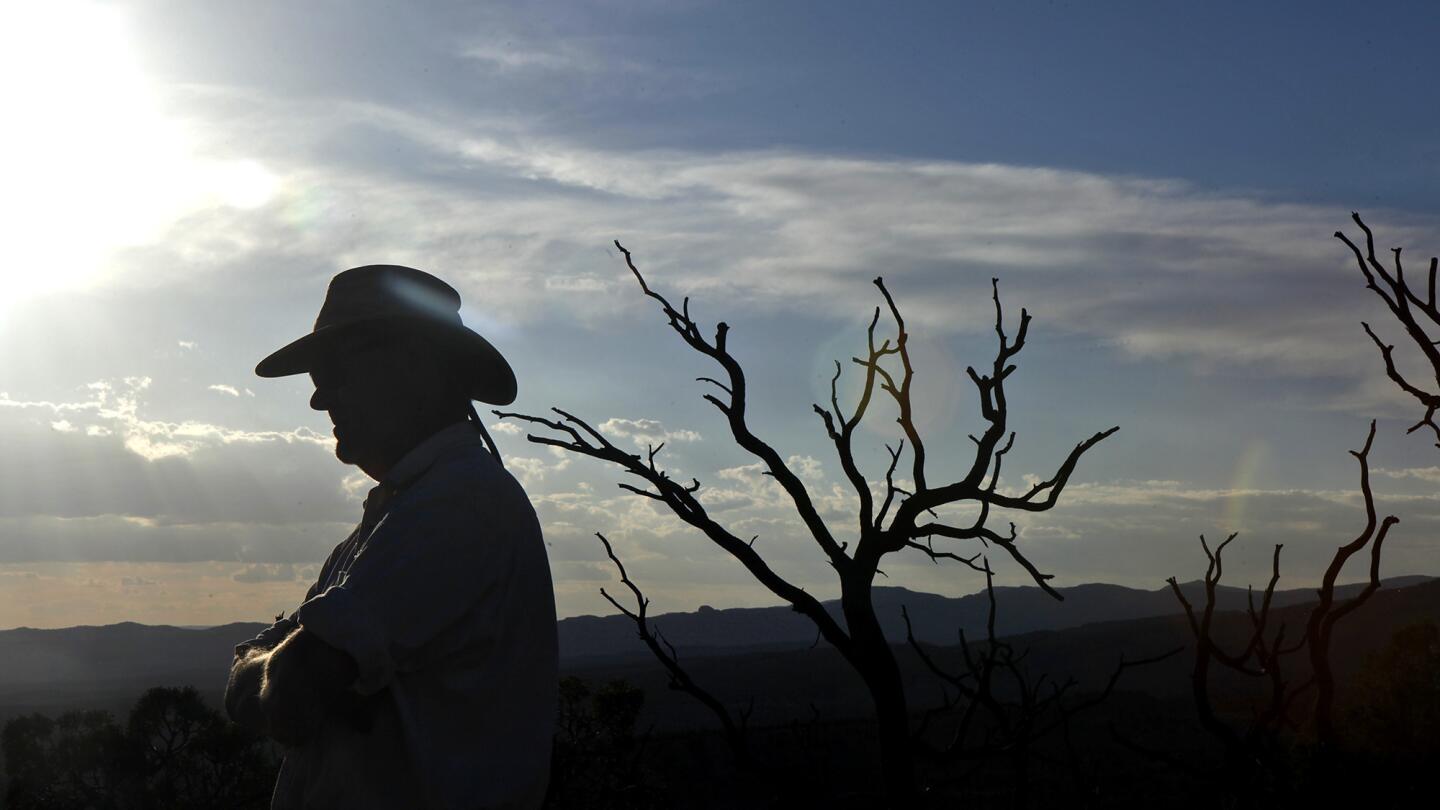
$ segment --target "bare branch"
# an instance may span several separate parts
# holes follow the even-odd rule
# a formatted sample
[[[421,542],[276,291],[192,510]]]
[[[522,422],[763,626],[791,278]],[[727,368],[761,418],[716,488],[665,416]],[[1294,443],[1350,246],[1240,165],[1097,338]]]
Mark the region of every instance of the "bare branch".
[[[885,389],[894,399],[899,410],[898,421],[912,447],[912,475],[917,491],[922,491],[928,488],[925,467],[926,449],[913,420],[913,408],[911,393],[914,371],[908,348],[908,335],[903,318],[891,294],[885,285],[882,277],[877,277],[873,282],[880,291],[886,302],[897,328],[896,349],[900,357],[903,371],[900,383],[897,387],[887,373]],[[876,359],[872,341],[872,366]]]
[[[1432,334],[1440,322],[1440,311],[1437,307],[1436,292],[1437,258],[1431,258],[1424,299],[1417,295],[1406,281],[1399,248],[1392,249],[1394,272],[1390,273],[1375,255],[1374,235],[1358,214],[1352,211],[1352,219],[1365,235],[1364,251],[1339,230],[1333,234],[1349,248],[1366,283],[1366,287],[1376,293],[1410,337],[1413,344],[1429,363],[1434,384],[1433,390],[1426,390],[1407,379],[1398,369],[1393,357],[1394,346],[1380,339],[1366,322],[1362,324],[1367,334],[1380,350],[1385,364],[1387,376],[1404,391],[1417,399],[1425,409],[1425,415],[1409,431],[1428,425],[1436,435],[1436,446],[1440,448],[1440,428],[1433,419],[1440,402],[1440,348]]]
[[[1054,575],[1042,573],[1019,549],[1016,543],[1017,535],[1015,524],[1011,523],[1009,536],[1001,535],[991,529],[974,526],[966,528],[959,528],[937,523],[929,523],[915,528],[912,533],[912,537],[927,537],[935,535],[958,539],[977,539],[998,545],[1029,573],[1033,581],[1049,595],[1059,601],[1063,601],[1064,596],[1049,585],[1048,580],[1052,579]]]
[[[747,764],[749,757],[744,736],[743,720],[738,724],[734,721],[725,705],[709,691],[699,686],[680,664],[674,647],[651,628],[646,616],[649,601],[629,577],[623,564],[604,535],[597,532],[597,536],[604,546],[607,555],[618,570],[621,583],[632,593],[636,606],[634,610],[628,609],[602,588],[600,593],[613,606],[635,623],[638,636],[667,670],[670,687],[690,694],[708,708],[719,720],[724,730],[726,740],[738,762]]]
[[[682,310],[676,310],[663,295],[651,289],[634,263],[632,255],[617,239],[614,243],[640,286],[643,293],[660,304],[671,328],[693,349],[715,360],[726,372],[728,402],[709,394],[702,396],[725,415],[737,444],[761,460],[769,472],[789,495],[799,515],[814,539],[837,569],[845,569],[850,562],[820,516],[803,484],[773,448],[754,434],[746,421],[747,388],[744,373],[738,361],[727,352],[726,344],[729,326],[722,322],[717,325],[713,343],[704,338],[697,324],[689,315],[688,300]]]
[[[1018,497],[1011,497],[996,493],[992,504],[1006,508],[1012,508],[1024,511],[1043,511],[1053,508],[1083,454],[1101,441],[1118,431],[1120,427],[1116,426],[1107,430],[1099,432],[1077,445],[1067,457],[1055,475],[1048,479],[1034,485],[1024,494]],[[1044,497],[1036,501],[1043,492]]]
[[[966,669],[955,674],[944,670],[915,638],[907,609],[902,608],[908,644],[927,669],[943,682],[942,703],[926,711],[913,736],[926,752],[943,759],[980,761],[999,756],[1012,757],[1023,770],[1031,745],[1058,730],[1066,728],[1072,717],[1101,705],[1111,696],[1125,671],[1162,661],[1181,653],[1182,647],[1157,655],[1131,660],[1123,655],[1101,690],[1075,702],[1064,700],[1078,685],[1073,677],[1057,683],[1044,674],[1034,677],[1021,665],[1026,655],[997,637],[996,622],[997,603],[991,570],[987,561],[982,568],[986,575],[987,613],[984,651],[974,655],[961,630],[961,647]],[[937,750],[925,743],[924,736],[934,718],[955,710],[964,704],[957,727],[948,744]],[[1014,701],[1001,700],[994,691],[996,674],[1008,676],[1018,697]],[[967,745],[974,724],[981,711],[991,720],[979,745]]]
[[[894,473],[898,465],[899,459],[904,448],[904,440],[900,440],[896,448],[892,448],[887,444],[886,449],[890,456],[890,461],[885,474],[885,494],[880,508],[874,519],[874,525],[877,530],[883,530],[883,525],[888,512],[894,500],[894,496],[900,491],[894,483]]]
[[[1383,543],[1391,528],[1399,519],[1390,515],[1377,525],[1377,514],[1370,484],[1368,459],[1376,431],[1376,423],[1372,420],[1364,447],[1359,451],[1350,451],[1360,464],[1360,485],[1367,522],[1355,539],[1337,549],[1322,579],[1318,603],[1309,616],[1306,635],[1317,692],[1314,715],[1317,734],[1324,744],[1334,744],[1336,738],[1332,718],[1335,686],[1329,659],[1330,644],[1335,623],[1366,602],[1380,586],[1379,566]],[[1337,579],[1347,561],[1367,545],[1371,546],[1370,580],[1359,594],[1340,606],[1334,606],[1334,590]]]
[[[496,411],[497,416],[541,425],[569,436],[569,442],[544,436],[528,436],[532,442],[560,447],[573,452],[612,463],[649,483],[653,492],[622,483],[622,489],[665,503],[676,516],[703,532],[713,542],[741,562],[755,579],[815,623],[827,640],[844,653],[850,646],[848,635],[825,610],[818,600],[774,571],[750,544],[736,536],[709,516],[702,503],[695,496],[698,480],[688,486],[678,483],[654,465],[653,457],[643,460],[639,455],[621,450],[585,420],[555,408],[565,422],[522,414]]]
[[[855,491],[859,501],[858,520],[862,538],[872,532],[873,506],[873,497],[866,479],[856,464],[852,444],[854,431],[868,408],[873,390],[875,378],[875,350],[873,344],[875,323],[879,313],[877,309],[870,325],[871,363],[867,368],[864,384],[860,398],[851,416],[847,418],[841,409],[838,396],[838,381],[841,375],[841,364],[835,361],[835,372],[830,381],[830,411],[823,410],[818,404],[813,408],[822,418],[827,434],[834,444],[843,470]],[[838,431],[834,420],[839,420]]]
[[[906,545],[926,553],[933,561],[937,562],[942,559],[952,560],[963,564],[978,572],[984,572],[983,568],[974,562],[981,557],[981,553],[977,552],[968,558],[952,552],[935,550],[932,543],[921,544],[914,541],[907,541]]]

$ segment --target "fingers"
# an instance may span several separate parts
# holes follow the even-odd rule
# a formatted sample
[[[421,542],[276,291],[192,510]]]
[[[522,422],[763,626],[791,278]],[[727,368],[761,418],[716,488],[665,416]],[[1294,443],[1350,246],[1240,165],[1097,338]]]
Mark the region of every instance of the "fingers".
[[[330,707],[348,692],[356,671],[353,660],[345,653],[327,644],[302,628],[295,631],[271,652],[264,665],[259,701],[269,736],[285,745],[294,746],[302,745],[314,736]]]

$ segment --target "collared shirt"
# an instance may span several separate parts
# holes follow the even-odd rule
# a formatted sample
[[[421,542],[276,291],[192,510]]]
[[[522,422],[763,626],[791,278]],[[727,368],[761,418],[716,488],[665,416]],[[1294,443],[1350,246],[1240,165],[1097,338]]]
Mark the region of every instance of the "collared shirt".
[[[272,802],[272,810],[352,808],[539,808],[547,787],[557,690],[557,647],[553,589],[538,520],[522,488],[485,449],[473,425],[458,422],[434,435],[409,452],[368,496],[361,525],[333,550],[299,609],[238,648],[273,647],[298,625],[351,656],[359,668],[349,711],[329,715],[310,743],[287,752]]]

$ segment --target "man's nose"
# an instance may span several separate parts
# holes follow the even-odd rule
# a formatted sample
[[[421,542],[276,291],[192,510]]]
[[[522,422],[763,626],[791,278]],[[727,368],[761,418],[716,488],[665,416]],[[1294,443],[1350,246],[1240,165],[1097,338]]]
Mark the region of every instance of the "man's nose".
[[[312,409],[319,411],[324,411],[329,410],[333,396],[322,389],[317,388],[310,398],[309,404]]]

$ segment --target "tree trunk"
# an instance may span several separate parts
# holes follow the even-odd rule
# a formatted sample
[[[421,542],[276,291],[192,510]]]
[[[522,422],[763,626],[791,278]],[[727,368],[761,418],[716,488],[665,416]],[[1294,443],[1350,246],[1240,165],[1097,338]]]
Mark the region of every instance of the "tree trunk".
[[[913,807],[917,803],[907,704],[898,664],[876,618],[871,595],[871,582],[867,579],[842,580],[842,607],[853,644],[853,664],[864,679],[875,706],[882,784],[887,807],[896,809]]]

